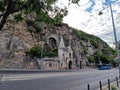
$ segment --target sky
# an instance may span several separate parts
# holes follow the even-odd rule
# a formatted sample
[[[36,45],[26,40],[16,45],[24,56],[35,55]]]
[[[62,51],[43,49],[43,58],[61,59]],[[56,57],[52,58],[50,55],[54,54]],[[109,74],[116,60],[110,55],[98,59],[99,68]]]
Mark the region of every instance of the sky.
[[[79,4],[78,5],[70,3],[70,5],[68,5],[69,1],[70,0],[59,0],[58,3],[59,7],[61,7],[66,6],[68,9],[68,14],[65,18],[64,16],[63,22],[68,24],[70,26],[79,30],[81,30],[88,33],[99,37],[106,42],[111,46],[113,46],[113,44],[115,41],[113,31],[112,21],[111,17],[110,8],[110,3],[112,6],[113,16],[114,18],[115,28],[117,36],[117,41],[119,41],[120,39],[120,0],[80,0]],[[98,15],[99,11],[102,11],[103,13],[102,15]]]

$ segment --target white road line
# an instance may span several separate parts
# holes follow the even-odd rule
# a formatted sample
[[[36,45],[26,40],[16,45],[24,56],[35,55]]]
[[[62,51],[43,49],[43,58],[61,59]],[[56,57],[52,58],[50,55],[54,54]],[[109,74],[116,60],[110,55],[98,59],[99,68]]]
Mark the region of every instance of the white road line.
[[[37,74],[23,74],[9,75],[5,75],[2,77],[2,81],[9,81],[22,80],[36,79],[42,78],[46,78],[51,77],[60,76],[73,75],[85,75],[90,74],[90,72],[92,71],[85,71],[83,72],[67,72],[53,73],[48,73],[44,74],[46,73],[43,73],[39,74],[41,73]],[[95,73],[93,74],[102,73],[98,70],[96,70],[92,73],[91,74],[92,74]],[[111,74],[110,76],[111,76],[115,74]],[[104,72],[103,70],[102,72]]]

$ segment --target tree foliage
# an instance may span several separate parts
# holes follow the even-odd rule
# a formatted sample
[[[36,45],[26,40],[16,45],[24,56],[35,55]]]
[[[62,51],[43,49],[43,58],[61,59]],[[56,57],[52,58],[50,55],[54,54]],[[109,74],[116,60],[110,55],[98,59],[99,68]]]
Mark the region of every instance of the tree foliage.
[[[41,53],[42,47],[38,46],[34,46],[36,47],[32,47],[28,52],[27,50],[27,54],[28,54],[33,57],[40,57],[41,55]]]
[[[108,64],[112,64],[114,61],[111,55],[110,57],[109,55],[102,52],[97,51],[94,56],[95,62],[98,63],[101,61],[102,61],[102,63]]]
[[[93,56],[89,56],[88,58],[87,56],[88,61],[91,63],[95,63],[95,60]]]
[[[57,48],[53,48],[48,50],[44,50],[44,48],[42,53],[42,47],[40,46],[35,46],[33,47],[29,50],[27,51],[27,55],[28,54],[33,57],[37,57],[40,58],[41,56],[41,54],[43,54],[42,57],[53,57],[58,56],[58,52]]]
[[[65,8],[59,8],[55,3],[59,0],[0,0],[0,29],[1,31],[3,27],[6,22],[6,21],[9,16],[9,15],[14,14],[18,15],[16,14],[18,14],[19,18],[21,18],[20,15],[22,16],[23,14],[26,15],[32,12],[36,12],[37,14],[38,16],[39,14],[40,20],[42,20],[46,22],[50,22],[48,21],[52,22],[52,20],[54,24],[59,24],[62,20],[62,19],[66,14],[67,16],[67,9]],[[69,2],[74,3],[75,3],[75,4],[79,2],[81,0],[69,0]],[[48,14],[51,12],[52,12],[52,14]],[[18,20],[18,17],[17,18]]]
[[[94,48],[98,48],[99,47],[99,43],[98,43],[100,40],[101,39],[97,37],[89,34],[86,34],[86,33],[79,30],[72,29],[74,30],[74,32],[80,40],[83,40],[87,42],[90,41],[90,42]],[[102,41],[101,41],[101,42],[105,43]]]
[[[44,58],[45,56],[48,57],[54,57],[58,56],[58,52],[57,48],[53,48],[48,51],[44,51]]]

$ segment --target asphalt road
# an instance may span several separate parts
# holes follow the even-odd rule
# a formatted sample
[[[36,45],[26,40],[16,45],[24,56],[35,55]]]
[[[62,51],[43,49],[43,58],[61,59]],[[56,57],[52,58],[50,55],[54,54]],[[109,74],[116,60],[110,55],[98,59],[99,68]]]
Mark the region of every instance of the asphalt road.
[[[23,74],[25,73],[19,74],[21,73],[13,74],[4,74],[2,80],[2,84],[0,84],[0,90],[87,90],[87,85],[90,84],[90,90],[97,90],[99,86],[99,81],[102,81],[102,85],[108,84],[107,83],[108,78],[112,81],[114,81],[116,77],[117,75],[118,77],[118,69],[113,69],[111,70],[81,70],[66,72],[49,72],[33,73],[35,74],[30,73],[26,74],[28,73]]]

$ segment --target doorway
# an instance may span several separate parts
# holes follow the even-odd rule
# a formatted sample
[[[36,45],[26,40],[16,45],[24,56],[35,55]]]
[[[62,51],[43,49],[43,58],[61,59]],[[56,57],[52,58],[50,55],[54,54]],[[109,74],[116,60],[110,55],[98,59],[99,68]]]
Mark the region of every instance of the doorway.
[[[69,61],[68,67],[70,71],[72,68],[72,61]]]

